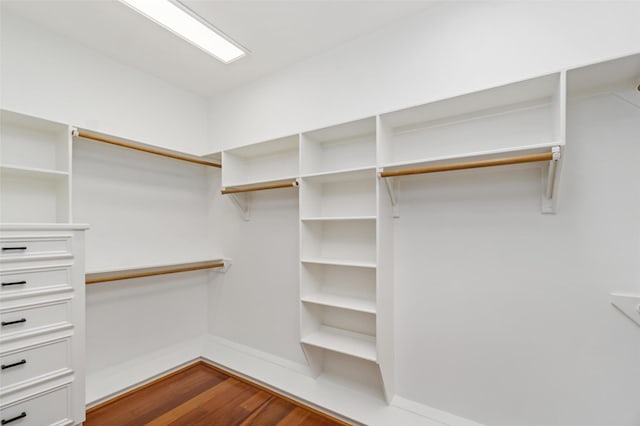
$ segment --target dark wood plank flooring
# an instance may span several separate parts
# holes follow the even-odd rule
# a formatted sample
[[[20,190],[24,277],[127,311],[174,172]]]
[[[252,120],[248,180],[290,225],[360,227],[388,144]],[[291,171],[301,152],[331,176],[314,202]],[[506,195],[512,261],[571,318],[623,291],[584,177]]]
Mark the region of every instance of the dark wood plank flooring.
[[[296,425],[329,426],[346,424],[334,420],[323,414],[317,413],[270,392],[228,375],[204,363],[197,363],[176,373],[93,409],[88,410],[85,425],[89,426],[190,425],[270,425],[291,426]]]

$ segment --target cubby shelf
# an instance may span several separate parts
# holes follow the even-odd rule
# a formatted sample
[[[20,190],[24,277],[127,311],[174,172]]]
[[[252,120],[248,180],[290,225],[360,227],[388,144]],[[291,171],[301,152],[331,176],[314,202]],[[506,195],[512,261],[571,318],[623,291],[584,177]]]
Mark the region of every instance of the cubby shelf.
[[[345,309],[374,314],[376,313],[376,304],[375,300],[369,300],[358,298],[317,292],[301,297],[302,302]]]
[[[328,350],[341,353],[369,361],[376,362],[376,342],[375,337],[364,334],[326,326],[321,326],[318,330],[304,337],[301,341],[302,343]]]
[[[1,109],[0,118],[0,193],[2,200],[0,207],[0,222],[7,223],[69,223],[71,219],[71,141],[70,126],[64,124]]]
[[[323,258],[312,258],[306,257],[301,259],[301,263],[307,263],[328,265],[343,266],[348,266],[364,268],[376,268],[376,263],[367,261],[357,261],[337,259]]]

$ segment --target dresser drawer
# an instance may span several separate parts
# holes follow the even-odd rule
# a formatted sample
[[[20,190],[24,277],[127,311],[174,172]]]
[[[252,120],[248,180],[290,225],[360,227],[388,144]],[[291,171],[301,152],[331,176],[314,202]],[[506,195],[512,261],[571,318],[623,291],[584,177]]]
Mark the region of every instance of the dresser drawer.
[[[1,388],[7,387],[48,374],[61,369],[71,369],[70,360],[70,341],[66,339],[22,350],[14,351],[0,356],[0,362],[1,366],[0,375]]]
[[[49,236],[45,237],[9,237],[0,239],[0,257],[7,259],[15,259],[24,258],[26,259],[39,256],[54,255],[71,255],[71,236]]]
[[[21,291],[27,293],[36,290],[46,290],[47,287],[53,287],[68,286],[71,290],[70,279],[71,281],[70,270],[70,266],[62,266],[58,267],[52,267],[33,269],[17,269],[4,271],[0,272],[0,295],[4,296],[12,294],[18,295]]]
[[[51,303],[34,305],[0,311],[0,338],[5,338],[11,335],[21,334],[36,329],[57,324],[71,323],[70,314],[70,300]]]
[[[16,403],[2,407],[0,410],[0,417],[6,426],[33,426],[56,425],[69,425],[73,424],[69,410],[70,391],[69,386],[67,386],[43,393],[33,397],[24,399]]]

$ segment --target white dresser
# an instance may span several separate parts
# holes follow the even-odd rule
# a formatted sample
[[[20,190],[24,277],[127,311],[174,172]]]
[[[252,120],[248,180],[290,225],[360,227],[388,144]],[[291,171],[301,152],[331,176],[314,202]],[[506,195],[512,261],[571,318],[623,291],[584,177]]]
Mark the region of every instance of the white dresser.
[[[84,232],[86,225],[61,224],[41,225],[0,225],[0,276],[1,280],[0,295],[0,417],[2,425],[31,426],[80,424],[85,420],[84,347],[85,300],[84,277]]]

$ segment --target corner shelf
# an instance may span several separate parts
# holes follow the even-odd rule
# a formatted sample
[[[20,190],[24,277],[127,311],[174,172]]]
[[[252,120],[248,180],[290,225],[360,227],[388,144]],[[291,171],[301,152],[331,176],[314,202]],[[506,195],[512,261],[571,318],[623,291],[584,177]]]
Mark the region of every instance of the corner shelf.
[[[302,338],[300,343],[348,355],[365,360],[375,362],[377,362],[375,337],[364,334],[322,325],[318,330]]]

